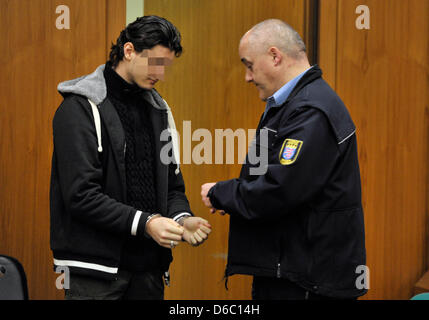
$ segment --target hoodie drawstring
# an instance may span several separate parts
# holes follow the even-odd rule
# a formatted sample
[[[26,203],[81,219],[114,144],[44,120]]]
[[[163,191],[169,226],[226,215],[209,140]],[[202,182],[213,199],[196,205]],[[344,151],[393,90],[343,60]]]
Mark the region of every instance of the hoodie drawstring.
[[[98,144],[98,151],[100,154],[103,150],[102,146],[101,129],[101,121],[99,112],[98,108],[95,103],[88,99],[89,102],[91,106],[94,119],[95,127],[97,136]]]
[[[174,119],[170,108],[165,100],[163,100],[167,107],[168,119],[168,125],[169,127],[173,145],[173,155],[175,159],[175,163],[177,167],[174,174],[178,175],[180,172],[180,152],[179,148],[177,132]],[[103,151],[102,145],[101,128],[101,120],[98,108],[96,104],[92,100],[88,99],[92,109],[97,137],[98,145],[98,153]]]

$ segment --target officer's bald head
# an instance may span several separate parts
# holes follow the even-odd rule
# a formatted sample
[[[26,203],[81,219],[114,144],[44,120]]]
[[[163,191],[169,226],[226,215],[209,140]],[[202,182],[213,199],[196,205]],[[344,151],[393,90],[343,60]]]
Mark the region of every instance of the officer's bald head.
[[[241,40],[242,44],[245,40],[248,46],[253,48],[258,51],[263,52],[267,50],[271,47],[276,47],[283,52],[292,58],[298,60],[306,57],[306,47],[299,34],[288,24],[278,19],[269,19],[257,24],[246,33]]]
[[[291,80],[309,69],[310,65],[306,53],[306,48],[299,34],[285,22],[275,19],[270,19],[257,24],[242,37],[238,50],[241,61],[246,68],[245,79],[246,82],[255,84],[261,100],[265,101],[283,86]]]

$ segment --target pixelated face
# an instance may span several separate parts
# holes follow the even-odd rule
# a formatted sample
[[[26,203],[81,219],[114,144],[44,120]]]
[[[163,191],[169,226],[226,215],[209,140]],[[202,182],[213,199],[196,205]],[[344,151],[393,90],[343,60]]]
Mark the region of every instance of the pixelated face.
[[[242,62],[246,68],[245,80],[247,82],[255,84],[261,100],[265,101],[275,93],[273,73],[273,62],[272,58],[267,51],[259,50],[255,46],[251,46],[247,40],[243,39],[239,47],[239,54]]]
[[[164,81],[165,75],[166,67],[171,65],[175,57],[175,52],[161,45],[157,45],[151,49],[147,49],[140,53],[136,52],[131,61],[131,64],[129,70],[129,74],[132,81],[140,87],[146,89],[152,89],[159,80]]]

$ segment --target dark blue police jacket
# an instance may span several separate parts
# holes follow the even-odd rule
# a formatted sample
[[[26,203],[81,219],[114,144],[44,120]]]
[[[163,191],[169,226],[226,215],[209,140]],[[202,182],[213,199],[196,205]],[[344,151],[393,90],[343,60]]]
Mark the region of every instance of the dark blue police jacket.
[[[226,275],[241,274],[285,278],[314,293],[331,297],[345,298],[361,296],[367,292],[362,279],[362,272],[365,268],[366,258],[363,211],[361,201],[361,187],[355,126],[343,102],[322,78],[322,70],[315,65],[303,77],[281,107],[271,108],[259,123],[255,139],[256,148],[261,152],[261,148],[268,148],[268,164],[264,175],[252,175],[250,169],[258,165],[249,163],[249,154],[238,179],[219,182],[210,190],[209,196],[214,208],[225,210],[230,216],[229,247]],[[261,129],[266,129],[268,133],[268,145],[261,144]]]

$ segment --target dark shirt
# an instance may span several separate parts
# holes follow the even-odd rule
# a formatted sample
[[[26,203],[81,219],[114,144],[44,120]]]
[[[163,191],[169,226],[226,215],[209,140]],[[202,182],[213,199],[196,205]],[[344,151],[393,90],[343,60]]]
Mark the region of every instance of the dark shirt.
[[[107,86],[107,96],[112,102],[117,112],[122,124],[124,130],[126,143],[125,150],[126,188],[127,204],[139,210],[151,213],[157,212],[156,203],[156,192],[155,175],[156,173],[154,135],[152,125],[150,118],[150,110],[151,106],[144,100],[142,95],[144,90],[137,86],[128,83],[112,69],[111,65],[107,62],[104,74]],[[127,240],[123,249],[120,266],[125,269],[133,271],[137,271],[145,269],[145,263],[143,254],[146,241],[130,236]]]

